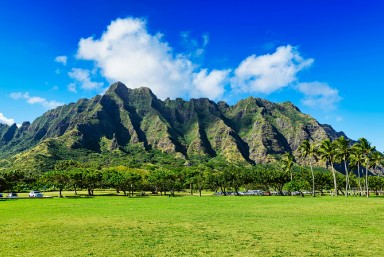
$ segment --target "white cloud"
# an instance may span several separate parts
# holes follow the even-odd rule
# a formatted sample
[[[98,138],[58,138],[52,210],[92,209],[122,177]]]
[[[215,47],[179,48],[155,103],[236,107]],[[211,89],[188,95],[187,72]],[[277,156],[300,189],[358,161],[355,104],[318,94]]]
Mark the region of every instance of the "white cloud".
[[[67,56],[58,56],[55,58],[55,62],[62,63],[60,64],[66,65],[67,63]]]
[[[207,97],[211,99],[217,99],[224,94],[224,88],[229,76],[230,70],[213,70],[209,74],[205,68],[198,73],[194,74],[193,83],[195,90],[191,94],[191,96],[196,98],[201,97]]]
[[[77,81],[80,85],[82,89],[87,90],[93,90],[100,89],[103,85],[103,83],[99,82],[92,82],[91,79],[91,75],[89,70],[78,68],[72,68],[72,70],[68,73],[69,77]],[[69,87],[70,92],[72,88],[73,90],[73,86]]]
[[[259,56],[253,55],[246,58],[234,69],[216,69],[208,70],[195,63],[196,59],[202,56],[209,40],[208,35],[203,35],[201,42],[191,39],[188,32],[181,33],[182,43],[186,49],[186,53],[175,53],[173,48],[165,41],[161,33],[148,33],[145,19],[133,18],[125,18],[112,21],[100,38],[89,37],[79,40],[77,55],[78,59],[93,61],[97,70],[111,83],[121,81],[130,88],[148,87],[161,99],[168,97],[172,98],[181,97],[208,97],[214,100],[222,98],[225,93],[233,94],[244,93],[259,93],[270,94],[282,88],[298,83],[297,75],[301,71],[311,66],[314,60],[302,57],[297,47],[289,45],[278,47],[275,52]],[[91,73],[87,70],[75,68],[68,75],[79,82],[83,89],[92,89],[101,87],[101,83],[91,82]],[[316,100],[322,102],[331,97],[331,95],[318,95],[306,97],[305,104],[309,105]],[[78,83],[68,84],[68,89],[73,92],[77,90]],[[332,104],[340,100],[334,97]],[[292,87],[292,88],[300,91],[300,87]],[[226,88],[231,90],[233,92],[226,92]]]
[[[193,73],[196,68],[186,55],[173,53],[173,49],[164,41],[161,34],[149,34],[146,28],[146,23],[144,19],[127,18],[114,20],[107,28],[99,40],[92,37],[80,40],[77,54],[77,58],[81,59],[94,61],[104,77],[111,82],[120,81],[131,88],[148,87],[158,96],[163,99],[167,97],[179,97],[195,91],[192,84]]]
[[[76,84],[72,83],[70,83],[67,87],[68,91],[75,93],[77,93],[77,89]]]
[[[297,48],[288,45],[278,47],[274,53],[260,56],[252,55],[245,59],[234,72],[234,76],[232,80],[232,86],[234,90],[238,90],[247,93],[263,93],[268,94],[287,86],[297,80],[297,73],[302,70],[309,67],[313,63],[313,59],[304,59],[297,50]]]
[[[6,118],[3,113],[0,113],[0,123],[6,124],[7,125],[11,125],[15,123],[14,119],[10,118]]]
[[[298,91],[299,91],[305,95],[305,98],[301,101],[305,105],[314,108],[318,108],[322,109],[326,111],[332,110],[336,108],[336,104],[342,99],[339,95],[338,90],[329,86],[327,83],[317,82],[299,83],[297,86]]]
[[[64,104],[64,103],[59,102],[52,100],[48,100],[44,98],[37,96],[30,96],[28,92],[15,92],[10,94],[10,97],[15,100],[23,99],[26,100],[27,103],[32,104],[38,104],[48,109],[52,109]]]

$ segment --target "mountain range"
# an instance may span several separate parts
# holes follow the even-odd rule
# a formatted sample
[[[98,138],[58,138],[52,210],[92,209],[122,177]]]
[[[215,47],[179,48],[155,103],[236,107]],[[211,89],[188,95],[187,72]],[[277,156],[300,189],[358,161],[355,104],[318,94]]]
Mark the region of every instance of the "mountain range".
[[[136,146],[146,151],[157,150],[175,157],[187,160],[193,157],[213,157],[220,156],[230,161],[246,161],[252,163],[265,163],[274,161],[285,152],[294,152],[303,140],[318,141],[328,138],[333,139],[346,135],[342,132],[337,132],[329,125],[321,124],[310,116],[302,113],[296,106],[289,102],[273,103],[264,99],[249,97],[231,105],[221,101],[216,103],[206,98],[184,100],[180,98],[160,100],[147,88],[128,89],[121,81],[111,85],[103,95],[98,95],[90,99],[81,99],[74,103],[67,104],[48,111],[31,123],[26,121],[19,127],[0,124],[0,167],[17,163],[46,161],[47,157],[51,164],[46,167],[50,168],[55,161],[67,158],[59,153],[63,151],[72,152],[75,159],[77,154],[119,151],[123,154],[128,147]],[[30,155],[34,158],[29,160]]]

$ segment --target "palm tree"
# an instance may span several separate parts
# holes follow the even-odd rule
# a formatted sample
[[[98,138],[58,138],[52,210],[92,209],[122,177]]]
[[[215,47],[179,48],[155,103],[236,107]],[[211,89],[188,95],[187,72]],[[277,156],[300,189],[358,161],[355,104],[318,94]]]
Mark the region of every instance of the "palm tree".
[[[351,147],[350,162],[351,166],[353,167],[357,167],[358,179],[358,183],[359,187],[360,195],[362,194],[361,177],[360,170],[360,166],[363,162],[363,153],[359,143],[357,142]]]
[[[317,153],[316,146],[315,144],[311,144],[308,140],[304,140],[301,144],[298,149],[299,153],[299,155],[301,158],[305,158],[309,157],[309,163],[311,171],[312,177],[312,189],[313,197],[315,197],[315,181],[313,169],[313,159],[317,160],[316,159],[316,155]]]
[[[286,171],[290,173],[290,176],[291,182],[293,178],[292,173],[292,168],[294,163],[294,159],[293,155],[289,152],[285,152],[282,156],[282,168]]]
[[[377,170],[378,168],[382,163],[383,159],[383,155],[378,151],[374,151],[371,156],[371,162],[374,166],[374,169],[377,174],[378,176],[379,174]]]
[[[364,138],[360,138],[358,141],[358,143],[363,154],[365,170],[366,170],[365,178],[366,192],[366,196],[369,197],[369,193],[368,176],[368,171],[371,165],[370,160],[372,152],[375,151],[375,147],[372,147],[370,143]]]
[[[330,139],[326,139],[322,141],[318,149],[319,154],[322,160],[324,160],[326,163],[331,165],[331,171],[333,176],[334,184],[334,191],[337,197],[338,193],[337,186],[336,174],[334,168],[335,151],[335,147],[334,143],[332,143]]]
[[[344,138],[346,137],[342,136],[340,137],[334,141],[335,143],[335,147],[336,157],[340,158],[344,163],[345,170],[346,174],[346,197],[348,197],[349,181],[349,176],[348,172],[347,161],[349,157],[350,153],[350,140]]]

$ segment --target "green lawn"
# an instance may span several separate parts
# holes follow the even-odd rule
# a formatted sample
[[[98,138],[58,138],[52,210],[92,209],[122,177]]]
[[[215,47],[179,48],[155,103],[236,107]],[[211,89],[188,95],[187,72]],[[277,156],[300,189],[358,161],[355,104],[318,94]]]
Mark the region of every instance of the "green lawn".
[[[91,198],[67,198],[0,200],[0,256],[184,256],[383,256],[384,222],[384,198],[329,197],[329,196],[315,198],[309,197],[216,197],[212,196],[198,197],[147,197],[98,196]]]

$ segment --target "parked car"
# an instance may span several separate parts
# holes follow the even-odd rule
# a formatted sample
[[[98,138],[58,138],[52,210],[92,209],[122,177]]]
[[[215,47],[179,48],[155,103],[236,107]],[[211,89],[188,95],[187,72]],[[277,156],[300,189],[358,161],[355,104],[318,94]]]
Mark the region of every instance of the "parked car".
[[[2,192],[1,194],[0,192],[0,198],[4,197],[3,196]]]
[[[7,196],[7,198],[17,198],[18,197],[17,193],[9,193]]]
[[[40,191],[32,190],[34,191],[30,191],[29,196],[30,197],[43,197],[43,195]]]

